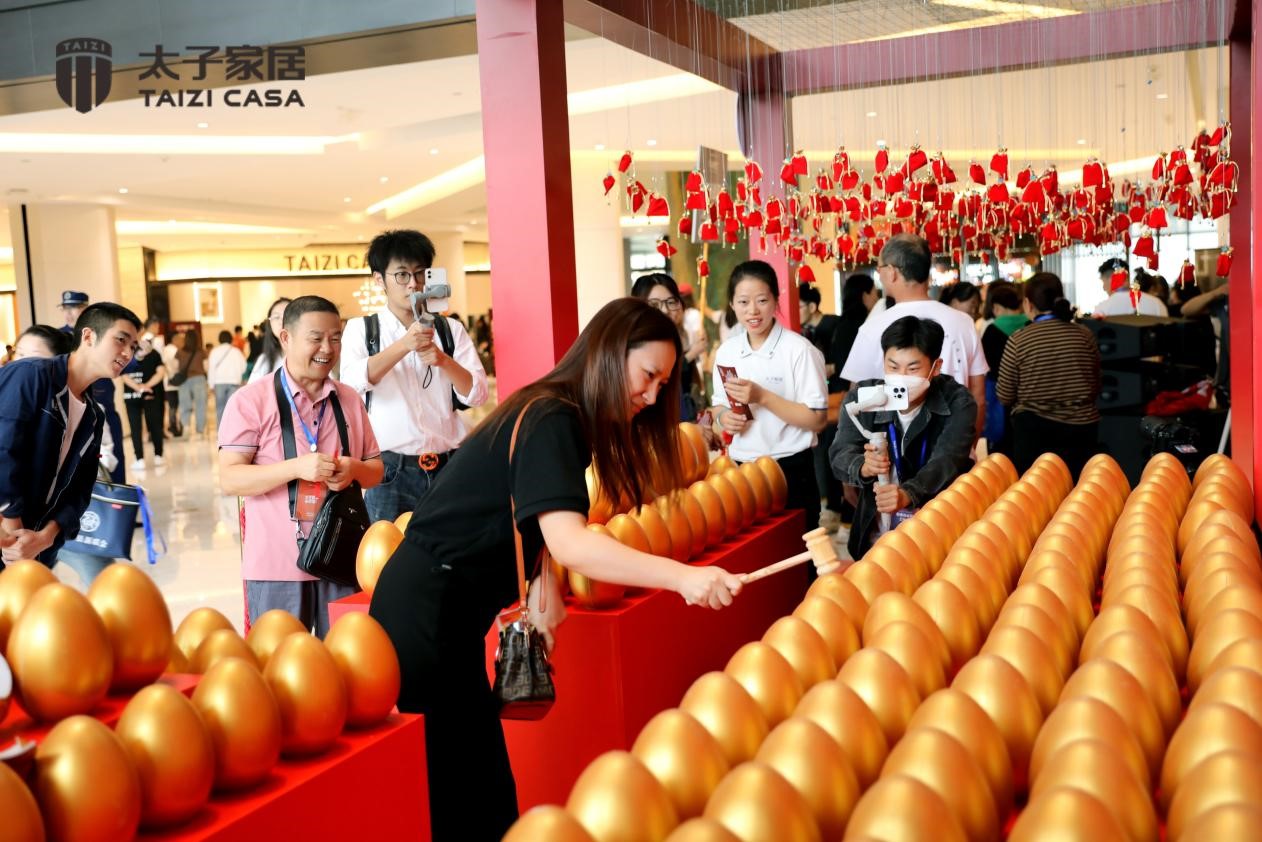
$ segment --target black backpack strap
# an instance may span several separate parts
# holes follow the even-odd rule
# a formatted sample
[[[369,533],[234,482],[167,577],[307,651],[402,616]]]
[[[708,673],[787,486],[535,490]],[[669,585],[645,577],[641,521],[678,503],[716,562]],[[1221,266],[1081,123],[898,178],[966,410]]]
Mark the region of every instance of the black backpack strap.
[[[442,349],[446,355],[450,357],[454,355],[455,345],[453,333],[447,318],[440,315],[435,318],[434,323],[435,332],[438,336]],[[461,401],[453,387],[451,391],[453,410],[462,410],[470,408]]]
[[[380,351],[380,321],[379,314],[374,313],[364,317],[365,339],[368,358],[377,355]],[[364,400],[367,409],[371,410],[373,393],[370,389],[365,395]]]
[[[285,394],[281,378],[281,369],[278,368],[273,377],[275,393],[278,405],[284,456],[286,460],[296,458],[297,452],[294,425],[288,398]],[[330,394],[328,399],[331,405],[338,429],[343,455],[348,455],[350,451],[347,424],[335,390]],[[291,518],[296,518],[297,480],[288,482],[288,493]]]

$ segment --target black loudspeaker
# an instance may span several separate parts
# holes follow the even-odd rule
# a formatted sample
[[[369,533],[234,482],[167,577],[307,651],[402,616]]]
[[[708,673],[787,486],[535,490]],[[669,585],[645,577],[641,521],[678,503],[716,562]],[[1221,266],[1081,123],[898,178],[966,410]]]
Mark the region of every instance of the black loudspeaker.
[[[1205,374],[1196,367],[1137,360],[1123,363],[1117,363],[1101,370],[1101,391],[1097,405],[1102,411],[1130,407],[1143,408],[1160,392],[1182,390],[1202,379]]]
[[[1126,360],[1165,355],[1172,334],[1172,327],[1178,320],[1169,318],[1134,315],[1113,317],[1106,319],[1086,319],[1081,322],[1096,335],[1102,361]]]

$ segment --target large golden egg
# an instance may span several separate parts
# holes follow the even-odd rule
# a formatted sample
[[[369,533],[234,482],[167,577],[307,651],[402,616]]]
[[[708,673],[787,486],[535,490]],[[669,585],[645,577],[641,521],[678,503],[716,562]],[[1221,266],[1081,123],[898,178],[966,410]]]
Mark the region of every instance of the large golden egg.
[[[1201,524],[1202,528],[1193,537],[1181,557],[1190,557],[1200,552],[1205,546],[1222,537],[1233,537],[1241,541],[1255,561],[1262,557],[1262,551],[1258,547],[1251,530],[1250,521],[1228,510],[1220,510],[1210,514]]]
[[[844,610],[839,604],[823,596],[808,596],[793,611],[793,616],[804,621],[816,631],[827,645],[832,657],[834,675],[841,664],[860,647],[859,637]]]
[[[263,677],[254,666],[241,659],[230,658],[219,662],[204,675],[192,695],[192,701],[201,716],[214,748],[216,790],[244,789],[260,783],[270,772],[279,758],[282,735],[281,715],[274,697]]]
[[[113,658],[106,627],[84,595],[65,585],[54,583],[40,588],[31,596],[9,635],[6,656],[16,684],[16,697],[26,711],[38,721],[50,722],[75,714],[89,712],[103,699],[110,686]]]
[[[1028,582],[1017,587],[1010,596],[1001,615],[1017,606],[1030,605],[1037,607],[1053,620],[1067,649],[1072,652],[1078,648],[1080,641],[1073,618],[1065,604],[1048,588],[1033,582]]]
[[[37,561],[28,559],[13,562],[0,572],[0,651],[5,651],[8,637],[14,623],[30,598],[37,590],[45,585],[56,583],[57,579],[49,568]]]
[[[686,491],[674,492],[672,498],[683,511],[688,520],[692,541],[690,549],[690,556],[694,558],[702,554],[708,545],[709,537],[709,528],[703,507],[694,496]]]
[[[686,514],[680,505],[671,496],[659,496],[654,503],[667,526],[670,535],[672,547],[671,558],[682,563],[687,562],[691,555],[693,540],[691,525]]]
[[[1232,644],[1244,639],[1262,639],[1262,619],[1242,609],[1229,609],[1205,618],[1199,627],[1196,640],[1192,647],[1187,664],[1187,686],[1194,695],[1214,659]]]
[[[707,474],[707,478],[716,474],[722,474],[736,465],[728,455],[722,454],[710,462]]]
[[[1174,661],[1163,642],[1163,637],[1151,619],[1131,605],[1112,604],[1104,607],[1089,628],[1078,654],[1078,661],[1084,662],[1094,657],[1098,645],[1106,638],[1119,632],[1131,632],[1146,640],[1161,644],[1161,651],[1174,670]]]
[[[704,433],[699,425],[691,422],[681,422],[679,426],[681,442],[687,442],[692,452],[692,463],[693,471],[686,479],[691,483],[703,478],[708,470],[710,465],[708,444],[705,439]]]
[[[932,534],[938,537],[941,545],[942,552],[929,559],[931,563],[931,572],[936,572],[951,547],[963,531],[964,526],[958,514],[953,511],[949,517],[939,508],[924,507],[913,519],[924,524]]]
[[[24,781],[5,763],[0,762],[0,814],[4,821],[4,837],[7,842],[44,842],[45,836],[44,824],[38,804]]]
[[[282,725],[282,752],[288,756],[313,755],[328,749],[341,733],[347,718],[347,692],[338,664],[323,643],[313,636],[306,634],[287,636],[273,655],[263,674],[279,708]]]
[[[865,644],[883,626],[892,622],[901,621],[910,623],[918,628],[924,635],[940,665],[945,672],[951,668],[951,655],[945,639],[929,614],[909,596],[896,592],[888,592],[881,595],[871,603],[864,623],[863,638]]]
[[[777,461],[770,456],[763,456],[754,461],[766,478],[772,494],[772,512],[780,512],[785,508],[788,493],[787,480],[781,467]]]
[[[901,562],[912,574],[911,590],[903,593],[914,592],[915,588],[931,574],[932,570],[926,555],[926,551],[912,536],[912,532],[899,528],[886,533],[876,543],[871,551],[864,556],[864,560],[878,560],[879,556],[872,553],[879,548],[891,550],[897,554],[894,560]],[[886,567],[888,573],[890,568]]]
[[[898,663],[912,680],[918,694],[922,699],[945,686],[946,681],[943,668],[935,656],[928,639],[916,626],[904,621],[894,621],[881,626],[865,643],[865,647],[886,653]]]
[[[835,677],[837,669],[831,651],[822,636],[806,621],[794,616],[786,616],[774,622],[763,635],[762,641],[777,651],[790,663],[801,682],[804,691],[818,683]]]
[[[1211,755],[1189,771],[1171,800],[1166,822],[1166,839],[1180,839],[1189,826],[1204,814],[1220,806],[1233,804],[1262,805],[1262,764],[1258,757],[1235,751],[1228,750]],[[1200,837],[1206,839],[1245,839],[1245,835],[1235,836]],[[1255,835],[1262,827],[1260,823],[1250,830]]]
[[[1107,807],[1096,797],[1081,789],[1059,786],[1043,791],[1039,798],[1030,802],[1018,817],[1008,838],[1009,842],[1048,842],[1052,840],[1071,842],[1117,842],[1127,837],[1124,827]]]
[[[1073,588],[1089,594],[1096,589],[1097,579],[1093,571],[1088,569],[1089,565],[1083,565],[1060,552],[1038,546],[1033,550],[1018,580],[1020,584],[1039,580],[1039,576],[1046,571],[1060,571],[1069,576]]]
[[[921,512],[932,512],[933,525],[937,528],[939,523],[952,544],[961,535],[971,519],[967,513],[971,508],[966,499],[957,494],[948,494],[949,490],[944,490],[922,507]]]
[[[999,836],[999,816],[993,793],[981,768],[962,744],[949,734],[932,727],[910,729],[892,751],[882,771],[883,778],[898,774],[906,775],[923,783],[941,797],[970,839],[998,840]]]
[[[914,601],[924,609],[942,633],[951,655],[951,671],[956,670],[979,650],[980,642],[980,631],[974,610],[957,586],[945,580],[937,579],[925,583],[913,595]]]
[[[217,610],[202,606],[189,613],[178,625],[174,634],[175,646],[187,661],[191,661],[197,649],[205,638],[213,631],[221,629],[234,630],[232,623]]]
[[[189,671],[196,674],[203,674],[221,660],[232,657],[239,658],[257,667],[258,663],[256,656],[245,640],[238,635],[235,630],[219,629],[210,633],[198,647],[189,663]]]
[[[161,675],[170,659],[173,648],[172,626],[167,606],[159,590],[150,577],[130,564],[112,564],[101,571],[88,590],[88,600],[104,623],[113,654],[111,689],[128,690],[149,684]]]
[[[907,724],[920,702],[920,697],[912,680],[898,663],[887,654],[879,650],[864,648],[851,657],[839,672],[837,680],[852,689],[872,711],[880,724],[888,745],[894,745],[904,732]]]
[[[940,795],[920,781],[903,774],[894,774],[880,779],[859,801],[852,813],[844,839],[849,840],[877,839],[886,842],[917,842],[922,839],[937,842],[962,842],[968,838],[954,814]]]
[[[608,533],[623,545],[642,552],[651,553],[652,549],[643,527],[630,514],[619,514],[613,516],[604,526]]]
[[[1056,552],[1072,560],[1073,564],[1081,570],[1085,578],[1096,581],[1099,573],[1099,560],[1096,556],[1083,553],[1080,540],[1060,532],[1043,533],[1037,546],[1032,552],[1040,553],[1047,552]]]
[[[325,638],[324,645],[336,663],[347,691],[346,726],[354,728],[371,726],[385,719],[395,706],[399,693],[401,681],[400,665],[392,642],[380,624],[365,612],[347,612],[334,623]]]
[[[1037,698],[1020,673],[1006,661],[996,655],[980,654],[966,664],[957,674],[951,686],[973,699],[987,714],[998,728],[1008,749],[1015,784],[1019,789],[1025,782],[1034,741],[1043,722],[1043,717]]]
[[[968,475],[963,475],[938,496],[945,496],[952,504],[957,504],[965,516],[966,523],[970,523],[980,517],[989,503],[989,491],[986,487],[984,482]]]
[[[680,822],[667,790],[635,756],[625,751],[609,751],[593,760],[581,774],[573,786],[566,804],[566,810],[578,820],[597,842],[664,839]]]
[[[1096,648],[1095,656],[1121,665],[1138,681],[1157,712],[1167,737],[1172,733],[1182,714],[1182,701],[1174,674],[1160,650],[1160,642],[1147,640],[1132,632],[1119,632],[1101,641]]]
[[[632,515],[644,532],[649,544],[651,553],[662,557],[671,558],[673,551],[673,539],[666,521],[655,507],[648,505],[638,507]]]
[[[680,710],[692,715],[717,741],[729,765],[734,766],[753,758],[769,730],[768,722],[759,705],[744,687],[727,673],[715,671],[700,676],[688,689],[680,703]]]
[[[1022,509],[1032,514],[1036,535],[1039,527],[1045,524],[1052,516],[1056,503],[1050,496],[1043,493],[1035,485],[1033,481],[1029,483],[1018,483],[1009,488],[1005,493],[1005,498],[1016,503]]]
[[[1250,840],[1262,823],[1262,808],[1251,804],[1233,803],[1221,805],[1200,814],[1186,825],[1181,836],[1166,836],[1174,842],[1198,842],[1198,840]]]
[[[908,595],[914,592],[921,577],[917,576],[910,563],[898,552],[888,545],[879,542],[866,552],[861,560],[865,563],[875,564],[887,573],[894,584],[896,590]]]
[[[794,718],[803,717],[815,722],[837,742],[855,774],[861,790],[866,788],[877,778],[888,753],[888,745],[880,722],[861,697],[848,686],[838,681],[830,681],[816,685],[802,699],[794,712]]]
[[[894,580],[880,567],[871,563],[860,561],[848,566],[841,575],[851,582],[859,591],[866,603],[871,604],[880,594],[897,591]]]
[[[410,523],[413,513],[412,511],[405,511],[398,516],[393,522],[396,527],[401,533],[405,533]]]
[[[139,691],[126,706],[115,728],[115,733],[126,748],[138,775],[141,794],[141,824],[146,827],[162,827],[182,823],[202,809],[209,799],[214,779],[215,765],[214,746],[198,711],[182,693],[168,685],[154,684]]]
[[[744,476],[754,495],[756,519],[761,520],[769,515],[773,506],[772,490],[763,471],[753,462],[740,465],[738,471]]]
[[[747,526],[755,522],[758,518],[758,506],[754,491],[747,477],[738,468],[734,467],[724,472],[723,476],[730,482],[740,498],[743,514],[743,525]]]
[[[984,520],[978,522],[989,524],[1008,536],[1008,545],[1013,547],[1018,558],[1027,558],[1033,545],[1027,514],[1017,511],[1014,504],[1006,504],[999,500],[988,509]],[[1011,573],[1017,566],[1009,564],[1008,569]]]
[[[735,835],[725,827],[713,819],[702,817],[695,817],[681,824],[666,838],[665,842],[741,842],[740,838]],[[549,837],[533,837],[541,840]]]
[[[1262,727],[1262,673],[1243,667],[1231,666],[1211,671],[1206,677],[1189,705],[1189,712],[1209,703],[1224,703],[1238,708]]]
[[[1145,754],[1151,773],[1155,773],[1159,766],[1165,745],[1165,733],[1152,702],[1145,695],[1141,686],[1125,668],[1113,662],[1098,657],[1082,663],[1066,683],[1061,702],[1078,697],[1096,698],[1113,708],[1126,722],[1129,729],[1136,737]]]
[[[1198,614],[1195,623],[1190,615],[1187,620],[1187,629],[1194,639],[1202,615],[1211,614],[1230,609],[1241,609],[1258,616],[1262,616],[1262,589],[1245,583],[1220,590],[1205,599],[1198,610]]]
[[[372,524],[361,538],[356,558],[356,579],[365,593],[372,593],[382,570],[403,540],[403,533],[392,521],[382,520]]]
[[[983,462],[973,468],[970,472],[961,476],[956,482],[962,486],[967,486],[976,490],[983,496],[983,509],[1000,496],[1009,484],[1004,474]]]
[[[90,716],[75,715],[57,723],[37,747],[30,785],[41,810],[49,839],[70,842],[112,842],[132,839],[137,831],[141,812],[141,792],[138,776],[128,752],[114,732]]]
[[[926,520],[914,517],[905,521],[896,528],[895,532],[902,532],[916,544],[922,548],[923,557],[928,565],[929,571],[936,571],[941,565],[949,548],[949,543],[945,537],[935,532]],[[913,584],[913,589],[925,580],[921,579]]]
[[[706,547],[716,546],[722,542],[727,534],[728,519],[725,514],[723,500],[716,488],[704,480],[694,483],[686,492],[698,502],[704,514],[706,525]]]
[[[868,607],[868,603],[860,589],[841,573],[831,573],[818,577],[808,589],[807,596],[821,596],[832,600],[841,607],[852,624],[857,634],[861,634]]]
[[[549,842],[594,842],[592,837],[574,817],[561,807],[554,805],[540,805],[532,808],[524,813],[512,826],[501,842],[540,842],[545,839]]]
[[[1083,588],[1081,577],[1072,567],[1053,565],[1043,567],[1032,574],[1028,580],[1030,584],[1038,584],[1050,590],[1069,612],[1079,639],[1084,635],[1095,617],[1095,612],[1088,591]]]
[[[1218,569],[1207,576],[1194,578],[1184,592],[1183,601],[1184,612],[1189,626],[1195,626],[1199,637],[1207,606],[1221,593],[1227,590],[1241,586],[1256,587],[1254,583],[1242,580],[1237,571],[1225,569]]]
[[[1048,646],[1032,632],[1020,626],[1006,625],[1001,621],[992,631],[982,648],[982,652],[996,655],[1004,659],[1018,671],[1034,693],[1045,717],[1055,707],[1064,683],[1063,674],[1059,671]]]
[[[1158,822],[1146,780],[1137,777],[1115,753],[1111,745],[1100,740],[1082,739],[1063,745],[1052,755],[1031,788],[1030,799],[1035,801],[1045,792],[1061,786],[1082,790],[1099,799],[1125,829],[1127,837],[1134,842],[1147,842],[1158,838]]]
[[[757,702],[770,727],[774,727],[790,715],[806,689],[791,663],[778,651],[768,644],[759,641],[745,644],[729,659],[724,671],[738,682]]]
[[[977,615],[979,633],[982,637],[988,632],[996,619],[1002,603],[997,604],[992,600],[990,588],[976,571],[964,564],[947,561],[935,576],[935,580],[946,582],[958,588]]]
[[[1152,779],[1149,766],[1140,744],[1128,727],[1122,716],[1102,701],[1088,697],[1078,697],[1060,702],[1040,730],[1031,756],[1029,778],[1031,783],[1037,782],[1045,765],[1065,746],[1081,740],[1096,740],[1106,743],[1137,780],[1147,787]]]
[[[1179,588],[1177,583],[1171,576],[1143,565],[1134,565],[1128,569],[1120,570],[1104,583],[1102,590],[1102,602],[1112,603],[1117,595],[1129,587],[1141,585],[1155,589],[1170,600],[1177,603],[1179,599]]]
[[[1054,617],[1042,608],[1027,601],[1009,599],[994,627],[1017,626],[1030,631],[1047,646],[1057,670],[1063,676],[1068,675],[1075,662],[1075,651],[1077,647],[1076,634],[1066,613],[1062,611],[1059,615]]]
[[[1177,538],[1177,546],[1180,557],[1186,554],[1191,542],[1192,538],[1209,516],[1223,508],[1219,502],[1212,502],[1207,500],[1194,498],[1189,505],[1181,522]]]
[[[1219,551],[1211,553],[1218,545],[1234,543],[1231,539],[1221,539],[1209,546],[1204,554],[1198,558],[1195,568],[1191,570],[1185,578],[1185,586],[1189,593],[1189,598],[1200,587],[1200,583],[1219,570],[1229,570],[1234,572],[1240,583],[1248,583],[1262,587],[1262,572],[1251,559],[1247,558],[1239,549],[1233,547],[1226,552]]]
[[[1234,666],[1244,667],[1262,674],[1262,641],[1256,640],[1244,640],[1236,642],[1221,652],[1214,660],[1206,671],[1208,675]]]
[[[683,428],[685,422],[681,422],[679,426],[679,434],[677,438],[677,446],[678,462],[683,480],[685,485],[695,481],[699,466],[698,453],[692,442]],[[661,494],[667,494],[673,489],[666,487],[660,488]],[[704,467],[708,470],[708,458]]]
[[[601,582],[590,578],[574,570],[570,570],[566,572],[570,590],[581,607],[596,610],[610,608],[621,602],[626,592],[626,587],[620,584]],[[588,524],[588,529],[611,538],[615,537],[607,526],[598,524]]]
[[[585,477],[589,500],[588,521],[592,523],[605,523],[614,515],[617,505],[606,493],[598,478],[594,466],[589,465],[585,471]]]
[[[1005,817],[1013,796],[1012,768],[1009,754],[1001,733],[989,716],[972,698],[957,690],[946,688],[935,693],[922,703],[907,726],[909,735],[921,729],[935,729],[954,737],[969,753],[984,775],[1001,820]]]
[[[1195,490],[1193,497],[1193,502],[1203,500],[1232,511],[1243,518],[1251,515],[1253,507],[1252,492],[1247,486],[1243,489],[1231,482],[1218,479],[1210,479]]]
[[[1160,771],[1160,802],[1163,809],[1168,810],[1175,795],[1197,766],[1215,754],[1227,751],[1239,751],[1252,758],[1256,764],[1262,757],[1262,727],[1238,708],[1223,703],[1207,703],[1188,713],[1170,741]]]
[[[281,609],[272,609],[261,615],[252,625],[245,639],[261,668],[265,667],[268,661],[285,637],[295,633],[303,633],[309,631],[296,617]]]
[[[722,780],[706,806],[705,816],[720,823],[744,842],[818,842],[822,837],[809,803],[781,774],[765,763],[751,761],[735,768]]]
[[[969,566],[994,585],[996,591],[1005,597],[1012,581],[1012,569],[1005,564],[1005,553],[996,547],[995,543],[988,537],[979,533],[966,533],[955,544],[947,559],[947,563],[962,563]]]
[[[715,473],[712,467],[712,471],[705,481],[719,495],[726,524],[724,532],[726,537],[730,537],[740,532],[747,522],[745,516],[744,507],[736,488],[727,478],[724,473]]]
[[[803,796],[814,815],[822,836],[827,839],[839,839],[860,793],[858,781],[846,755],[821,727],[809,718],[794,715],[776,727],[763,742],[756,759],[776,770]]]
[[[730,767],[719,743],[692,715],[673,707],[659,713],[644,726],[630,751],[665,788],[681,820],[701,815],[708,798]]]

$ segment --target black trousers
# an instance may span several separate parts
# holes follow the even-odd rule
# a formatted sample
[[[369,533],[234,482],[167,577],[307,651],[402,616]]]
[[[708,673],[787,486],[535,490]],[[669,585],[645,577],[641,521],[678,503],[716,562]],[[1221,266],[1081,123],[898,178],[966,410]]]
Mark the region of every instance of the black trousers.
[[[812,451],[817,485],[819,496],[825,498],[829,509],[842,515],[842,521],[849,521],[850,517],[845,517],[847,505],[843,499],[841,483],[833,473],[828,458],[828,452],[837,434],[837,424],[829,424],[818,434],[818,443]],[[850,508],[849,515],[854,512]]]
[[[808,449],[777,460],[785,475],[788,489],[786,508],[802,508],[805,512],[805,531],[811,531],[818,527],[820,514],[820,497],[816,477],[813,450]]]
[[[1083,424],[1069,424],[1049,419],[1030,412],[1020,412],[1011,416],[1013,439],[1013,461],[1018,473],[1024,474],[1043,453],[1050,452],[1059,456],[1064,460],[1076,482],[1086,462],[1098,452],[1098,422]]]
[[[140,460],[144,459],[143,431],[142,426],[147,427],[151,439],[153,443],[155,456],[163,456],[164,438],[163,419],[165,406],[163,400],[152,398],[139,400],[133,399],[125,401],[135,459]]]

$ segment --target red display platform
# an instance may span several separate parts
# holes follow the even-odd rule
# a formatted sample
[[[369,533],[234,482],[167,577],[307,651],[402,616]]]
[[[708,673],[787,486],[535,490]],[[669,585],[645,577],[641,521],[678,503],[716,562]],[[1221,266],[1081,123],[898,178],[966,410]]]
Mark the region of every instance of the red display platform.
[[[517,784],[520,810],[544,803],[564,804],[573,783],[589,762],[605,751],[630,748],[643,725],[658,712],[677,705],[691,683],[706,671],[721,670],[737,648],[760,637],[771,623],[795,609],[807,588],[808,564],[748,586],[731,607],[719,611],[687,606],[677,594],[655,591],[628,599],[613,609],[594,611],[568,605],[568,618],[559,629],[553,663],[559,701],[543,720],[532,722],[504,721],[506,737]],[[765,520],[693,561],[697,565],[718,565],[732,572],[747,572],[802,551],[803,513],[797,509]],[[359,594],[329,604],[331,623],[347,611],[367,610],[368,596]],[[493,657],[498,640],[494,629],[487,637],[488,672],[493,673]]]

